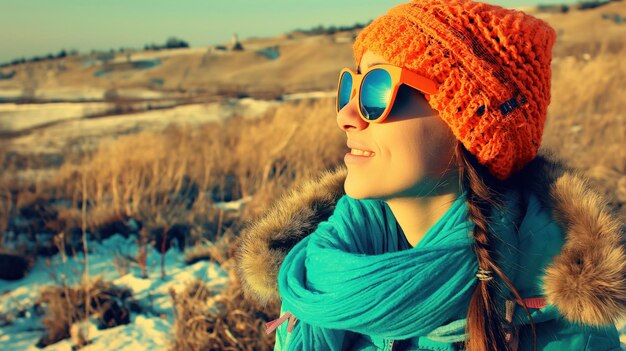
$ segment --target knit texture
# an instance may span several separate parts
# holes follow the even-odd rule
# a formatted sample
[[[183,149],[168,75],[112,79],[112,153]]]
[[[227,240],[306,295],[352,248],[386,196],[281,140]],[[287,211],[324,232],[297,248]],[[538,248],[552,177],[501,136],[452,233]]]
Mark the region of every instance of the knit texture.
[[[275,350],[343,350],[352,341],[355,333],[378,344],[382,341],[411,339],[417,343],[447,343],[462,342],[467,336],[465,332],[467,310],[471,296],[478,281],[475,276],[478,265],[473,249],[474,240],[470,233],[474,225],[468,218],[467,193],[463,192],[443,215],[424,235],[415,247],[401,250],[403,235],[391,210],[383,201],[370,199],[360,200],[344,195],[338,200],[335,210],[328,220],[320,223],[315,231],[296,244],[281,264],[278,276],[278,286],[282,300],[281,315],[288,311],[298,318],[291,333],[287,332],[288,322],[277,327],[277,342]],[[519,290],[523,297],[541,296],[541,285],[537,283],[536,273],[542,270],[563,245],[563,233],[551,219],[549,209],[543,207],[534,195],[530,194],[527,206],[521,206],[519,194],[513,189],[506,193],[504,211],[495,208],[489,219],[489,228],[498,238],[494,250],[503,254],[496,263]],[[533,322],[539,323],[560,317],[558,311],[552,304],[531,311]],[[498,296],[512,297],[501,278],[494,276]],[[530,322],[522,308],[515,310],[514,325],[525,325]],[[520,213],[525,215],[518,228],[515,219]],[[521,253],[535,258],[521,262]],[[536,235],[542,240],[532,240]]]
[[[425,96],[430,105],[449,126],[458,140],[498,179],[505,180],[535,157],[540,146],[550,97],[550,89],[552,48],[556,40],[556,32],[546,22],[520,11],[468,0],[415,0],[392,8],[384,15],[374,20],[359,33],[353,45],[354,65],[358,66],[365,51],[369,50],[385,58],[388,62],[428,77],[440,84],[438,93]]]
[[[478,267],[472,247],[473,240],[469,233],[474,225],[467,217],[466,192],[454,201],[446,212],[427,232],[414,248],[402,251],[388,252],[398,246],[398,233],[389,233],[396,225],[395,219],[387,206],[376,200],[357,200],[345,195],[338,200],[336,209],[327,221],[320,223],[315,232],[300,241],[285,257],[278,275],[278,285],[284,310],[289,311],[298,318],[289,341],[288,350],[342,350],[345,345],[348,331],[371,335],[382,335],[396,339],[403,339],[427,334],[453,316],[466,314],[469,299],[477,283],[474,274]],[[465,331],[460,329],[458,339],[463,340]]]

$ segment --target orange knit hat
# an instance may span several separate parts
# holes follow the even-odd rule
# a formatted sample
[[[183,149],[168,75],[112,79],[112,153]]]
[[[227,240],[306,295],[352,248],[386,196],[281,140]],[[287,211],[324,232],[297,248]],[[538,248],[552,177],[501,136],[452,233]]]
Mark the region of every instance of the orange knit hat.
[[[546,22],[519,11],[469,0],[414,0],[390,9],[388,13],[376,19],[360,32],[353,45],[355,66],[358,66],[365,51],[369,50],[383,57],[391,64],[406,68],[432,79],[440,84],[439,92],[425,96],[431,107],[436,110],[467,149],[500,180],[506,179],[535,157],[540,145],[548,106],[550,102],[551,53],[557,34]]]

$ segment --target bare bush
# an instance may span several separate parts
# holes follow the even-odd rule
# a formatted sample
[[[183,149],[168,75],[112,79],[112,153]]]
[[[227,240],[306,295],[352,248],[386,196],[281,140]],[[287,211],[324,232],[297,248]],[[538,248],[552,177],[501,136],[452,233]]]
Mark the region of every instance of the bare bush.
[[[174,340],[170,351],[247,350],[272,350],[275,342],[274,334],[267,335],[264,331],[264,322],[276,318],[279,312],[279,306],[275,304],[263,307],[255,305],[243,298],[240,286],[232,273],[232,269],[227,269],[231,277],[230,284],[223,292],[216,294],[210,291],[202,281],[195,281],[188,284],[182,293],[176,294],[172,289],[170,292],[174,301],[175,313]]]
[[[81,179],[85,174],[87,200],[89,207],[88,220],[90,229],[110,218],[131,217],[146,221],[145,226],[151,228],[170,226],[182,223],[201,228],[212,240],[217,232],[233,225],[234,217],[226,218],[219,228],[214,227],[220,212],[211,205],[217,201],[233,201],[253,195],[240,214],[242,218],[263,209],[268,200],[275,197],[294,181],[340,162],[341,135],[332,116],[332,99],[316,101],[303,100],[289,103],[270,111],[261,119],[247,119],[240,116],[221,122],[194,128],[186,126],[178,127],[172,126],[161,132],[146,132],[122,137],[101,146],[93,153],[86,153],[74,163],[66,163],[61,169],[52,186],[63,190],[65,197],[82,198]]]
[[[40,297],[36,303],[45,307],[45,316],[41,319],[47,334],[39,340],[38,345],[40,347],[52,344],[69,337],[72,324],[85,319],[89,315],[95,317],[101,329],[108,328],[123,324],[128,324],[130,320],[130,310],[129,305],[135,303],[130,301],[131,291],[127,288],[119,288],[110,283],[99,278],[75,287],[71,287],[66,285],[47,287],[42,288]],[[85,304],[85,297],[87,293],[89,304]]]

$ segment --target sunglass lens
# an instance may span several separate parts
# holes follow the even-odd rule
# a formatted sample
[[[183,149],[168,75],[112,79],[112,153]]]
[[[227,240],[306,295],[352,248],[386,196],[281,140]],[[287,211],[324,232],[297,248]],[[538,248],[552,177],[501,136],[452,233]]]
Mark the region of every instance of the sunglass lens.
[[[345,72],[341,75],[338,94],[338,110],[341,110],[345,105],[349,103],[351,93],[352,89],[352,76],[349,72]]]
[[[370,120],[375,120],[381,117],[390,101],[392,92],[392,80],[390,74],[385,70],[379,68],[371,71],[365,76],[362,85],[360,97],[360,105],[361,111],[366,118]]]

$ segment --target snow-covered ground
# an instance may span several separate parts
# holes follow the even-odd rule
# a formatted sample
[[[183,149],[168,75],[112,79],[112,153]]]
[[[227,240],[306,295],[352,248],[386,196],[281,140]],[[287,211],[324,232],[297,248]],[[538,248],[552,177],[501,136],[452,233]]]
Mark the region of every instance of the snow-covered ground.
[[[100,243],[89,243],[93,251],[88,255],[90,276],[100,276],[118,286],[126,286],[132,290],[133,296],[144,306],[150,306],[151,313],[131,313],[130,323],[108,329],[98,330],[93,323],[85,322],[80,325],[88,328],[88,335],[92,343],[81,349],[87,351],[103,350],[114,351],[148,351],[167,350],[173,336],[173,306],[169,292],[170,286],[178,293],[182,291],[186,282],[198,278],[206,282],[208,286],[219,291],[228,284],[228,274],[215,262],[200,261],[192,265],[186,265],[177,249],[170,249],[165,256],[166,280],[160,279],[160,253],[151,248],[148,254],[148,279],[142,279],[140,269],[131,265],[128,272],[121,276],[112,263],[114,255],[121,253],[132,255],[138,251],[134,237],[125,238],[119,235],[115,235]],[[54,284],[53,276],[58,280],[65,279],[70,284],[76,283],[80,278],[84,255],[80,253],[75,257],[70,257],[64,262],[59,254],[53,256],[49,265],[45,264],[45,259],[39,259],[31,271],[24,279],[17,281],[0,281],[0,313],[23,310],[28,311],[20,318],[15,319],[11,325],[0,328],[0,350],[29,351],[41,350],[34,345],[44,334],[41,318],[32,312],[32,307],[43,286]],[[46,351],[71,351],[73,343],[69,338],[42,349]],[[626,325],[621,322],[618,326],[622,334],[622,349],[626,351]]]
[[[336,93],[336,91],[332,90],[334,91],[316,91],[312,92],[300,93],[287,94],[282,96],[282,100],[287,101],[292,100],[296,100],[310,98],[325,98],[334,97]]]
[[[44,153],[59,152],[69,145],[74,145],[78,139],[95,144],[108,138],[114,138],[120,135],[142,131],[152,131],[161,130],[170,124],[187,125],[191,126],[228,119],[236,115],[242,115],[252,119],[260,117],[270,108],[279,106],[283,102],[271,100],[260,100],[249,98],[227,99],[220,102],[183,105],[167,109],[146,111],[137,113],[117,115],[100,118],[85,118],[87,113],[94,113],[111,107],[105,103],[77,103],[22,105],[10,104],[0,105],[0,131],[19,132],[29,128],[40,127],[39,129],[11,139],[10,149],[22,153]]]
[[[192,265],[187,265],[183,260],[183,255],[175,248],[168,251],[165,256],[165,266],[166,278],[161,280],[161,254],[150,246],[147,258],[148,279],[142,279],[140,267],[130,266],[127,274],[120,276],[113,263],[114,256],[119,253],[133,255],[138,251],[134,237],[125,238],[119,235],[114,235],[101,243],[89,242],[93,252],[88,255],[90,277],[100,276],[118,286],[126,286],[132,290],[133,298],[137,300],[144,306],[150,306],[150,313],[131,313],[131,322],[127,325],[123,325],[108,329],[99,330],[92,324],[86,321],[89,339],[94,342],[82,349],[86,351],[101,350],[129,351],[166,350],[173,335],[173,307],[169,289],[173,288],[177,293],[181,292],[187,282],[197,278],[205,281],[212,290],[219,291],[228,285],[228,275],[216,262],[200,261]],[[42,286],[54,285],[54,276],[58,280],[66,280],[71,286],[80,279],[83,265],[83,254],[79,253],[76,257],[68,257],[64,263],[60,254],[52,257],[49,266],[42,257],[36,263],[31,271],[24,279],[16,281],[0,281],[0,314],[15,311],[26,311],[11,324],[0,329],[0,350],[20,351],[25,350],[41,350],[34,345],[44,334],[41,318],[32,311],[33,304],[39,296]],[[67,339],[42,349],[48,351],[71,351],[73,342]]]
[[[92,102],[88,103],[58,103],[36,104],[18,104],[14,103],[0,104],[0,131],[10,131],[14,132],[43,125],[48,125],[70,119],[80,118],[91,115],[104,113],[113,109],[113,104],[106,102]]]
[[[101,100],[109,90],[105,88],[78,86],[72,87],[60,86],[58,87],[48,87],[36,90],[34,97],[38,99],[64,101],[68,103],[82,103],[91,100]],[[119,95],[126,98],[143,99],[152,99],[178,96],[176,93],[168,93],[148,89],[136,88],[121,88],[116,90]],[[8,88],[0,88],[0,100],[12,100],[22,98],[24,93],[22,89]]]

